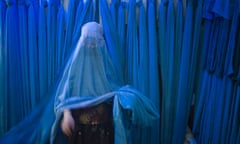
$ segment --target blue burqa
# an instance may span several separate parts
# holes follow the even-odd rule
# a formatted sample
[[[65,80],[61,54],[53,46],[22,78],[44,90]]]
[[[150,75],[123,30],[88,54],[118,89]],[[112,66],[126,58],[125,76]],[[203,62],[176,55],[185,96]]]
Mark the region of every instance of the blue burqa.
[[[123,86],[119,85],[119,79],[118,75],[115,75],[115,70],[110,59],[103,36],[103,32],[100,25],[94,22],[92,22],[84,25],[82,29],[82,33],[77,45],[73,52],[71,54],[53,91],[49,93],[50,97],[43,100],[26,119],[6,134],[0,139],[0,143],[26,143],[24,144],[31,143],[65,143],[64,140],[59,141],[64,137],[61,133],[59,126],[62,116],[64,110],[76,108],[90,107],[108,101],[113,103],[113,120],[115,129],[114,134],[115,140],[114,144],[128,144],[133,142],[132,138],[137,132],[132,133],[135,127],[155,126],[153,122],[159,118],[158,113],[152,102],[139,92],[129,86]]]

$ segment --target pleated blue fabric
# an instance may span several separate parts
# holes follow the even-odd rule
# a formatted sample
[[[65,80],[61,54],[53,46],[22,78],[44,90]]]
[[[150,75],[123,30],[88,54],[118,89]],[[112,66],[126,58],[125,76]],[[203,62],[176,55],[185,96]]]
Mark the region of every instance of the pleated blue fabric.
[[[56,53],[56,34],[57,26],[56,28],[57,21],[57,17],[59,1],[57,0],[50,0],[48,1],[47,26],[47,39],[48,57],[48,87],[52,84],[55,79],[56,71],[56,63],[55,65],[56,56],[55,51]]]
[[[39,66],[38,64],[39,74],[39,92],[40,98],[42,98],[47,94],[48,88],[48,59],[47,54],[48,56],[47,39],[47,19],[45,11],[45,9],[47,6],[47,2],[46,0],[42,0],[40,5],[39,12],[39,16],[38,33],[38,60]]]
[[[117,72],[117,74],[122,84],[123,82],[123,61],[121,57],[119,45],[119,35],[116,33],[117,29],[115,26],[111,16],[107,1],[103,0],[100,0],[100,5],[99,3],[100,8],[100,12],[102,17],[102,23],[104,32],[104,36],[106,40],[106,42],[108,49],[109,52],[113,63]]]
[[[28,49],[29,67],[29,75],[30,85],[29,89],[30,93],[30,103],[31,109],[34,108],[40,99],[39,94],[39,75],[38,63],[37,54],[38,50],[37,45],[37,30],[35,17],[33,4],[31,2],[28,8],[28,38],[29,36],[28,45]]]
[[[16,2],[17,1],[11,0],[8,1],[6,1],[6,2],[8,6],[6,12],[5,34],[4,38],[5,40],[4,46],[6,56],[5,61],[6,59],[6,74],[8,74],[4,76],[8,79],[5,82],[7,89],[6,95],[4,95],[4,102],[7,104],[4,104],[4,108],[5,116],[2,120],[6,120],[5,126],[6,124],[7,129],[9,129],[15,125],[21,120],[22,116],[22,89],[21,66],[20,51],[19,47],[19,43],[18,22],[18,18]]]
[[[127,40],[126,44],[127,52],[127,83],[128,83],[134,87],[138,88],[138,64],[139,56],[138,58],[139,53],[138,40],[137,32],[136,15],[136,1],[134,0],[130,0],[128,4],[128,16],[127,35]]]
[[[5,94],[7,90],[6,89],[6,75],[7,77],[6,68],[6,63],[5,56],[6,58],[5,52],[6,52],[4,43],[5,41],[4,34],[5,36],[5,21],[6,9],[6,5],[4,0],[1,0],[0,3],[0,80],[1,78],[0,85],[0,108],[1,106],[0,115],[0,120],[1,118],[0,127],[0,136],[7,130],[6,126],[6,122],[7,120],[5,114],[7,113],[3,110],[6,110],[6,106],[5,100],[6,94]]]
[[[175,76],[178,76],[179,71],[176,66],[175,64],[180,61],[179,56],[179,51],[177,51],[177,47],[175,45],[175,17],[174,2],[173,0],[169,0],[167,4],[166,11],[166,33],[165,37],[166,47],[165,46],[166,52],[167,70],[166,95],[163,95],[164,99],[163,104],[164,102],[164,108],[167,113],[165,113],[163,120],[164,125],[166,125],[166,129],[164,131],[163,135],[164,143],[171,143],[173,132],[173,127],[175,111],[174,108],[176,104],[176,100],[174,92],[176,92],[177,91],[176,86],[177,80],[176,82]]]
[[[74,30],[75,20],[77,12],[78,2],[82,0],[69,0],[67,13],[66,16],[66,37],[64,45],[63,54],[64,59],[66,59],[68,55],[71,48],[72,43],[72,39]]]
[[[184,142],[185,130],[187,126],[188,115],[189,113],[189,108],[191,104],[192,91],[191,86],[191,75],[194,73],[191,73],[191,64],[192,60],[194,60],[192,57],[194,53],[193,46],[193,42],[194,22],[193,11],[194,13],[193,6],[193,1],[191,0],[187,2],[186,15],[184,31],[183,38],[182,53],[180,67],[179,86],[178,88],[176,110],[176,123],[174,124],[174,128],[173,143],[180,143]]]
[[[147,95],[153,102],[155,106],[156,106],[158,111],[160,111],[160,84],[159,67],[158,56],[157,37],[157,29],[156,10],[156,6],[155,8],[156,2],[153,0],[152,1],[148,1],[147,6],[147,20],[148,40],[149,60],[149,95]],[[151,142],[149,143],[159,143],[160,127],[160,121],[157,121],[153,124],[155,125],[154,129],[150,129],[151,131]]]
[[[127,30],[126,25],[126,17],[125,13],[127,10],[127,3],[123,2],[122,1],[119,5],[118,11],[117,12],[118,16],[117,17],[117,22],[118,22],[117,26],[119,37],[120,52],[119,54],[122,59],[123,69],[123,76],[124,74],[123,78],[125,83],[126,81],[126,76],[125,78],[126,74],[126,28]]]
[[[110,6],[110,10],[114,25],[115,25],[116,28],[117,26],[118,22],[117,19],[118,21],[117,15],[118,17],[118,11],[117,13],[119,5],[119,0],[111,0]]]
[[[140,90],[144,95],[149,96],[149,77],[148,79],[149,73],[149,64],[148,66],[149,60],[148,42],[147,33],[147,16],[145,8],[142,2],[142,0],[139,7],[139,19],[138,23],[139,25],[138,29],[139,33],[139,62],[138,67],[139,65],[138,76],[138,90]]]
[[[63,7],[64,6],[60,4],[58,9],[57,22],[57,32],[56,36],[57,34],[56,42],[57,40],[56,45],[56,64],[55,62],[57,71],[56,73],[57,75],[60,71],[62,66],[63,66],[64,60],[63,50],[64,48],[65,32],[65,27],[66,23],[65,16],[65,12]]]
[[[94,20],[93,7],[93,2],[91,0],[87,0],[87,1],[83,3],[84,2],[79,2],[79,5],[77,10],[78,16],[77,14],[76,18],[77,22],[76,20],[74,30],[72,41],[71,49],[74,49],[72,48],[76,47],[78,40],[81,34],[81,28],[83,25],[84,24],[90,21],[93,21]]]
[[[28,32],[27,34],[28,28],[28,20],[27,22],[28,17],[27,8],[26,4],[27,4],[24,0],[20,0],[19,2],[18,0],[18,8],[19,26],[19,46],[21,58],[21,67],[23,83],[23,95],[22,99],[24,104],[22,107],[23,107],[23,113],[24,115],[28,114],[31,110],[31,101],[30,92],[29,88],[30,88],[29,69],[29,61],[28,50],[29,52],[28,45]]]
[[[165,143],[165,139],[166,139],[164,136],[166,128],[165,121],[166,121],[165,118],[167,118],[167,110],[164,108],[166,107],[164,102],[166,98],[167,92],[167,84],[168,70],[167,59],[166,40],[166,10],[167,4],[166,6],[166,1],[161,1],[158,8],[158,35],[159,49],[158,47],[159,55],[159,59],[158,59],[160,66],[160,70],[161,94],[161,116],[161,137],[161,143]],[[149,56],[150,58],[150,55]]]

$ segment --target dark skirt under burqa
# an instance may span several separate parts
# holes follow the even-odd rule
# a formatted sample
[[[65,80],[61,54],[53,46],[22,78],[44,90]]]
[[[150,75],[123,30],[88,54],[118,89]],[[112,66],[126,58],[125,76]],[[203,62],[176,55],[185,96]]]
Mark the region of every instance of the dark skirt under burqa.
[[[55,143],[59,144],[68,142],[75,143],[84,143],[91,144],[90,139],[95,144],[102,143],[106,144],[110,143],[119,144],[126,144],[131,143],[135,140],[132,140],[137,133],[136,129],[140,127],[150,127],[154,128],[155,122],[159,119],[159,115],[153,103],[146,97],[130,86],[123,86],[122,81],[117,74],[109,56],[103,35],[102,26],[94,22],[91,22],[84,25],[82,28],[81,36],[76,47],[70,55],[59,79],[54,89],[47,100],[45,100],[22,122],[3,136],[0,140],[0,143],[23,143],[27,144],[38,143]],[[67,138],[62,132],[60,126],[64,110],[70,110],[75,120],[75,127],[73,137]]]

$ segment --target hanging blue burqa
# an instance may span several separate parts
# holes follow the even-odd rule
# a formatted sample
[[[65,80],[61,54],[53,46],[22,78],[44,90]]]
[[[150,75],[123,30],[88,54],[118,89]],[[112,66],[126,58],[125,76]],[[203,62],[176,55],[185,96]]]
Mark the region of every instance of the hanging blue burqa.
[[[127,34],[127,38],[126,45],[127,51],[126,49],[127,55],[127,69],[126,67],[127,73],[127,82],[137,88],[138,88],[138,51],[138,38],[137,33],[136,14],[136,1],[134,0],[130,0],[128,4],[128,15]]]
[[[194,49],[192,48],[193,44],[193,27],[194,23],[193,14],[193,0],[189,0],[187,3],[185,24],[184,31],[182,47],[182,53],[180,67],[179,85],[178,90],[177,96],[176,111],[176,117],[175,115],[176,120],[174,126],[173,143],[183,143],[184,141],[185,130],[187,127],[187,121],[189,112],[189,108],[191,103],[191,98],[192,96],[190,82],[191,84],[191,74],[193,73],[190,73],[191,69],[191,63],[193,59],[192,56]]]
[[[71,50],[76,47],[78,40],[81,34],[81,28],[83,25],[84,24],[90,21],[93,21],[94,16],[93,5],[94,4],[92,0],[86,0],[85,2],[81,1],[80,0],[79,5],[77,9],[77,13],[76,17],[77,21],[75,21],[75,25],[74,30],[72,41],[71,48],[72,46]]]
[[[159,68],[158,57],[157,38],[157,28],[156,23],[157,25],[156,16],[156,9],[155,4],[156,4],[154,0],[150,0],[152,1],[148,1],[147,6],[148,4],[148,14],[147,18],[148,28],[148,43],[149,55],[148,59],[149,65],[149,93],[148,97],[153,101],[159,112],[160,108],[160,83]],[[152,134],[151,141],[153,143],[159,143],[157,138],[159,138],[160,132],[159,133],[160,125],[160,121],[156,121],[155,124],[155,128],[151,130]]]
[[[158,114],[155,107],[152,102],[139,92],[129,86],[123,86],[119,85],[119,77],[115,74],[115,70],[110,59],[103,36],[103,32],[99,24],[92,22],[84,25],[83,27],[81,36],[75,49],[71,54],[67,62],[56,86],[52,93],[49,93],[50,97],[43,100],[26,119],[10,131],[0,139],[0,143],[26,143],[24,144],[39,143],[43,144],[46,143],[66,143],[66,141],[58,141],[65,136],[60,134],[59,124],[61,121],[62,113],[65,109],[69,109],[85,107],[90,107],[106,101],[111,101],[113,104],[113,120],[115,129],[114,134],[115,140],[114,144],[124,144],[131,143],[132,138],[135,133],[131,133],[131,130],[135,127],[155,126],[154,125],[153,121],[159,118]]]
[[[66,17],[67,22],[66,23],[66,36],[64,45],[63,54],[64,60],[65,60],[68,54],[70,49],[71,49],[72,39],[73,34],[74,30],[75,21],[76,13],[79,1],[80,1],[80,4],[82,0],[69,0],[69,1]]]
[[[37,27],[35,17],[33,4],[31,2],[28,8],[28,37],[29,35],[28,44],[28,49],[29,73],[30,87],[29,85],[30,97],[30,108],[32,109],[38,102],[40,100],[39,95],[39,78],[38,74],[39,70],[38,68],[37,49]]]
[[[22,102],[22,86],[21,71],[20,69],[21,65],[20,52],[19,45],[18,24],[18,18],[16,2],[15,0],[9,0],[5,2],[7,2],[8,6],[6,13],[5,30],[4,41],[5,39],[4,46],[5,54],[6,66],[5,77],[6,79],[5,84],[7,88],[6,95],[3,95],[4,99],[4,108],[3,106],[4,112],[6,117],[3,117],[3,120],[7,120],[5,124],[7,128],[8,129],[12,127],[20,121],[22,117],[21,118],[22,112],[21,108]]]
[[[149,95],[149,77],[148,79],[149,73],[149,69],[148,71],[149,64],[148,66],[149,58],[148,44],[147,33],[147,17],[145,8],[142,1],[140,1],[139,4],[139,22],[138,20],[139,28],[139,62],[138,67],[139,65],[138,76],[138,80],[139,84],[138,85],[138,89],[145,95]]]
[[[47,24],[45,12],[45,7],[47,7],[47,1],[45,0],[41,0],[41,2],[39,10],[39,16],[38,33],[38,58],[39,68],[38,66],[39,74],[39,92],[40,98],[47,94],[48,87],[48,71],[47,64],[48,66],[47,48],[47,28],[46,24]]]
[[[123,75],[125,76],[125,72],[126,64],[126,59],[125,61],[126,57],[126,15],[125,13],[127,8],[127,4],[126,2],[122,2],[119,4],[118,11],[118,16],[117,23],[118,21],[117,27],[119,38],[119,45],[120,53],[118,54],[122,54],[120,56],[122,59],[122,61],[124,73]],[[124,81],[125,79],[125,78],[124,76]]]
[[[28,35],[27,31],[28,27],[27,20],[27,3],[24,1],[26,0],[19,0],[18,3],[18,8],[19,26],[19,44],[21,60],[21,68],[22,74],[21,76],[24,81],[23,82],[23,96],[22,98],[23,102],[23,106],[22,104],[23,112],[21,112],[25,115],[29,113],[31,109],[31,101],[30,94],[29,71],[29,66],[28,47]]]
[[[115,26],[109,11],[108,4],[106,0],[100,0],[100,11],[102,18],[102,22],[104,31],[104,35],[106,40],[106,42],[110,56],[114,66],[117,70],[117,75],[118,75],[122,78],[119,80],[123,80],[123,71],[124,73],[123,64],[123,60],[121,56],[122,55],[121,52],[119,42],[119,36],[116,32],[117,30],[116,26]]]
[[[6,127],[5,123],[6,121],[4,120],[5,114],[4,110],[5,104],[4,105],[5,99],[4,101],[6,90],[6,83],[5,85],[6,78],[5,80],[6,74],[5,70],[6,63],[5,59],[6,55],[5,56],[4,35],[5,20],[6,10],[6,5],[4,1],[2,0],[0,2],[0,80],[1,78],[0,85],[0,108],[1,106],[0,115],[0,120],[1,118],[0,127],[0,136],[7,130]]]
[[[59,2],[58,0],[48,0],[48,4],[47,25],[47,37],[48,59],[48,86],[50,86],[53,82],[55,80],[56,70],[56,62],[55,64],[56,56],[55,54],[56,50],[56,33],[57,27],[56,29],[57,19],[57,14],[58,10]]]
[[[56,74],[58,74],[64,62],[63,51],[64,47],[65,33],[65,26],[66,22],[65,17],[65,12],[62,4],[60,4],[58,10],[57,21],[58,21],[57,25],[57,29],[56,46],[56,72],[57,70]]]

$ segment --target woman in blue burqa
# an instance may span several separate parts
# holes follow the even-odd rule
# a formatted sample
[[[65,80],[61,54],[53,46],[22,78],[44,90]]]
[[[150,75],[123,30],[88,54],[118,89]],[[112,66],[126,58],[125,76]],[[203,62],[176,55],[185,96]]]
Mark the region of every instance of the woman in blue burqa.
[[[151,101],[130,86],[122,86],[122,82],[119,78],[115,70],[108,52],[103,35],[103,31],[101,25],[95,22],[88,22],[82,28],[82,33],[76,47],[70,55],[57,85],[54,91],[49,98],[48,102],[44,102],[37,108],[22,122],[3,136],[0,140],[0,143],[34,143],[38,144],[49,143],[96,144],[128,144],[135,143],[137,138],[137,129],[144,127],[149,127],[154,126],[154,122],[160,117]]]

